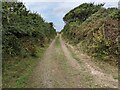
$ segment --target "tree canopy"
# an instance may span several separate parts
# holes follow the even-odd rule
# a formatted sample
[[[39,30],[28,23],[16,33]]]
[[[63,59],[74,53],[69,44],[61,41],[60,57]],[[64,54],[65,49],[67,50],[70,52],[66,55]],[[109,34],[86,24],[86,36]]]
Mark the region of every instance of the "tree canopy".
[[[93,3],[84,3],[79,6],[75,8],[65,15],[65,17],[63,18],[66,23],[69,22],[78,21],[82,22],[86,20],[89,16],[98,11],[104,4],[93,5],[95,4]]]

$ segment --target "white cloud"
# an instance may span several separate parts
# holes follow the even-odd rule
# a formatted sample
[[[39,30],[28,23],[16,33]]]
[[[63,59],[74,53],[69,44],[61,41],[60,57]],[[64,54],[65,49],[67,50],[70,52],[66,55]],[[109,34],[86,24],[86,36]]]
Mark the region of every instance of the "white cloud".
[[[67,3],[59,3],[57,7],[52,10],[56,13],[58,14],[56,15],[62,15],[63,16],[72,9],[78,6],[79,4],[80,6],[80,3],[74,2],[69,2]]]
[[[85,1],[81,0],[33,0],[35,1],[31,0],[21,0],[24,2],[28,9],[30,9],[32,11],[36,11],[41,14],[41,15],[45,20],[49,22],[53,22],[57,31],[59,31],[63,28],[64,24],[63,20],[62,19],[66,13],[70,11],[72,9],[76,7],[82,3],[89,2],[87,3],[91,2],[94,2],[95,4],[100,3],[104,3],[102,2],[106,3],[105,6],[106,7],[117,7],[118,5],[118,0],[114,0],[114,2],[106,0],[95,0],[97,1],[93,0],[83,0]]]
[[[49,5],[46,4],[48,3],[42,4],[42,2],[24,2],[27,8],[33,11],[39,11],[44,10],[50,7],[49,6]]]

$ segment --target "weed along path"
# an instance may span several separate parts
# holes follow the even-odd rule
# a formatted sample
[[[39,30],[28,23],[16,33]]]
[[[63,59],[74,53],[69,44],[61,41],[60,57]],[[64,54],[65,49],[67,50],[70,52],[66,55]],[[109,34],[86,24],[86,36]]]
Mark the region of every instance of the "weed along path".
[[[89,60],[88,59],[90,58],[86,58],[82,55],[84,54],[77,55],[79,56],[73,54],[75,54],[74,50],[70,50],[66,45],[64,41],[62,39],[60,35],[58,35],[52,42],[44,54],[43,58],[37,64],[32,74],[29,79],[26,87],[29,88],[98,88],[96,87],[101,88],[101,87],[105,88],[108,87],[113,88],[117,88],[117,84],[118,84],[117,80],[115,80],[112,76],[112,75],[107,74],[100,69],[94,64],[92,64],[92,61],[88,63],[84,62],[86,61],[85,59]]]

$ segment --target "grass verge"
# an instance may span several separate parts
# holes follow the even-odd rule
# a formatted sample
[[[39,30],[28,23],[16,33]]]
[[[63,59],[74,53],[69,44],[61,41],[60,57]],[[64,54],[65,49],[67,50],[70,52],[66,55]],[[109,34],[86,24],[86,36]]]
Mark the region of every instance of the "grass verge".
[[[3,79],[2,77],[3,86],[1,87],[6,88],[24,88],[26,85],[30,75],[31,75],[32,72],[37,63],[42,57],[47,47],[47,46],[44,48],[38,48],[37,51],[38,49],[37,53],[37,57],[28,56],[27,58],[21,59],[17,57],[17,59],[13,58],[13,60],[9,60],[9,61],[3,63],[3,71],[2,75],[3,73]]]
[[[98,60],[92,57],[91,56],[91,60],[90,58],[91,62],[92,62],[104,72],[102,73],[106,73],[112,75],[113,78],[117,80],[119,80],[118,70],[118,66],[117,65],[115,66],[108,63],[102,60]],[[82,62],[80,60],[68,45],[69,50],[72,52],[72,55],[78,62],[79,63],[82,65]],[[77,47],[76,45],[74,48]],[[87,54],[86,53],[86,55],[87,55]]]

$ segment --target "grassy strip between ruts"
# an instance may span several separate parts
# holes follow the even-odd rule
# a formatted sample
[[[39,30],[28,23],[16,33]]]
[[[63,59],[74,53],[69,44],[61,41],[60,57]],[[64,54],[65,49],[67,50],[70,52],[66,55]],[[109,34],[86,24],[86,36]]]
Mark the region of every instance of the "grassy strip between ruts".
[[[60,48],[61,44],[60,46],[59,36],[56,37],[56,43],[55,41],[57,48]]]
[[[37,51],[38,49],[36,57],[34,57],[30,56],[21,60],[20,59],[16,60],[10,60],[3,65],[4,69],[3,67],[3,80],[2,78],[3,84],[3,88],[23,88],[25,87],[30,75],[31,75],[32,72],[37,63],[42,57],[45,51],[48,46],[47,44],[47,46],[43,48],[39,47],[38,47]]]

